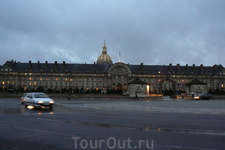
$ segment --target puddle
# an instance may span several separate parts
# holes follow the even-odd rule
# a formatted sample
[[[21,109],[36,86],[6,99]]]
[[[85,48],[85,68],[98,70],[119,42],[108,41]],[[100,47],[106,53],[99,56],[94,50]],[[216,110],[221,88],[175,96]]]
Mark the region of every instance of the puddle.
[[[49,109],[48,107],[35,108],[32,106],[27,106],[27,108],[26,108],[23,106],[22,106],[19,108],[0,108],[0,113],[7,114],[13,114],[30,115],[34,115],[51,114],[55,114],[68,112],[72,112],[74,111],[68,108],[60,107],[55,105],[54,107],[53,105],[53,109]]]
[[[21,114],[21,108],[0,108],[0,113],[9,114]]]
[[[165,128],[149,127],[133,127],[118,125],[105,124],[89,122],[78,122],[79,124],[86,125],[101,127],[106,128],[114,128],[123,129],[136,130],[148,132],[175,132],[180,133],[197,134],[201,134],[212,135],[216,135],[225,136],[225,131],[208,130],[192,129],[181,129],[169,128]]]

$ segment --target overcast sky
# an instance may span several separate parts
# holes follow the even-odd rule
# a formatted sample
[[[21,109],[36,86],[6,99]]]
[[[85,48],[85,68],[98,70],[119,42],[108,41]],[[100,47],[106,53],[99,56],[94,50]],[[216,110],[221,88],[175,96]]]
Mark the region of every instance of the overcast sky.
[[[43,63],[47,61],[50,63],[67,61],[65,63],[94,63],[102,52],[102,48],[105,39],[108,52],[114,63],[119,62],[119,53],[121,53],[121,61],[125,63],[135,64],[162,65],[176,64],[185,65],[197,65],[211,66],[215,64],[221,64],[225,67],[225,0],[0,0],[0,65],[2,65],[8,60],[14,60],[18,62],[35,62],[39,61]]]

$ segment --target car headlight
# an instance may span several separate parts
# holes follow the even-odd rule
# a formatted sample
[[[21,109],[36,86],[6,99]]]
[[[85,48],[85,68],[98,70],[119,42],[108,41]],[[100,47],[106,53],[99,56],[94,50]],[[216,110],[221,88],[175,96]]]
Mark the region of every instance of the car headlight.
[[[45,103],[42,101],[38,101],[38,103]]]
[[[54,101],[51,101],[48,103],[53,104],[54,104]]]

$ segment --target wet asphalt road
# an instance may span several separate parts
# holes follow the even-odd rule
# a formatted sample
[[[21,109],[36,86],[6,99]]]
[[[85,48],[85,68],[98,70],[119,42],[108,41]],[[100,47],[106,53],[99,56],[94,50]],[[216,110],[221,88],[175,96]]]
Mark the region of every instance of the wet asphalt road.
[[[8,99],[0,98],[0,150],[25,150],[29,149],[36,150],[61,150],[84,149],[143,149],[166,150],[220,150],[225,149],[225,115],[213,114],[215,115],[201,114],[169,113],[167,112],[148,112],[98,108],[88,108],[83,106],[93,104],[120,103],[120,101],[109,101],[79,100],[68,101],[56,100],[56,104],[52,110],[45,108],[40,109],[26,108],[20,104],[18,99]],[[134,101],[124,101],[120,104],[126,105]],[[167,102],[161,101],[162,106]]]

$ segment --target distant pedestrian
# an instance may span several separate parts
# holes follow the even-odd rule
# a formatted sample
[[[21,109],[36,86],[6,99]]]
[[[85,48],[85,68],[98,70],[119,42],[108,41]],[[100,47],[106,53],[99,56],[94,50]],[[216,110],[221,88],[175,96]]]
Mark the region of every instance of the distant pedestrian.
[[[194,97],[194,92],[191,92],[191,95],[193,99]]]
[[[136,92],[135,97],[137,100],[138,98],[137,93]]]

